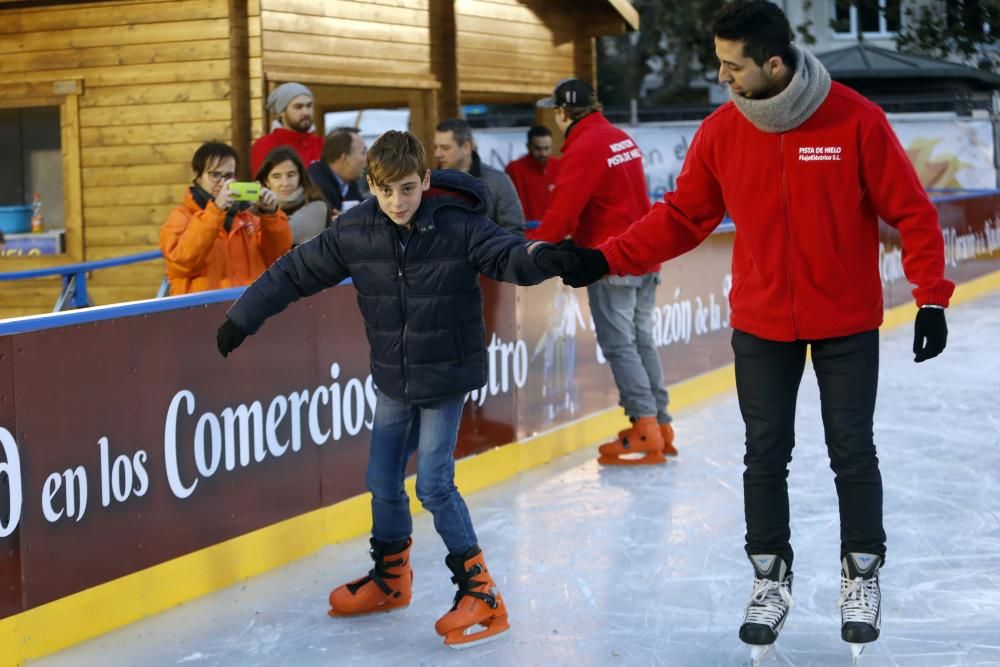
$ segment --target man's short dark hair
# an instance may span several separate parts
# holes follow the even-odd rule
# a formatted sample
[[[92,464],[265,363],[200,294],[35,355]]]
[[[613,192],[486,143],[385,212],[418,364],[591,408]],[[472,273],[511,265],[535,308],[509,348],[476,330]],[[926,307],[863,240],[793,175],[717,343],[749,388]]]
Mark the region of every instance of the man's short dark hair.
[[[439,123],[435,128],[437,132],[451,132],[457,144],[460,145],[474,142],[472,131],[470,126],[464,119],[449,119]]]
[[[529,145],[535,137],[551,137],[552,135],[551,131],[548,127],[540,125],[535,125],[530,128],[527,134],[527,140]]]
[[[723,40],[743,42],[745,55],[761,67],[771,56],[780,56],[786,66],[795,67],[792,49],[793,34],[787,17],[777,5],[766,0],[735,0],[724,5],[714,16],[711,27],[713,36]]]
[[[228,158],[233,158],[238,169],[239,158],[235,149],[227,144],[213,140],[203,144],[197,149],[192,158],[191,166],[196,178],[201,176],[206,169]]]
[[[322,161],[329,164],[335,162],[342,156],[351,152],[354,133],[346,129],[338,128],[326,136],[321,156]]]

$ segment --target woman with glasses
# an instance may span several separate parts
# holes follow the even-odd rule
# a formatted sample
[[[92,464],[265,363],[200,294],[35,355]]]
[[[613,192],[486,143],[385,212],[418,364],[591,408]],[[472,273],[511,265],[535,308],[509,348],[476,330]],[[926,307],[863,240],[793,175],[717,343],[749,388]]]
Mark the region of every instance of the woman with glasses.
[[[286,214],[279,209],[276,195],[265,187],[261,189],[259,202],[236,201],[228,186],[235,179],[238,159],[236,151],[224,143],[212,141],[204,144],[196,151],[192,159],[193,181],[186,191],[183,203],[171,212],[160,233],[160,246],[164,256],[171,295],[248,285],[274,261],[291,247],[292,234]]]
[[[314,185],[302,161],[294,149],[287,146],[280,146],[270,151],[265,157],[255,177],[258,182],[276,194],[279,208],[288,216],[292,231],[292,244],[298,245],[312,238],[328,227],[330,220],[330,208],[319,189]]]

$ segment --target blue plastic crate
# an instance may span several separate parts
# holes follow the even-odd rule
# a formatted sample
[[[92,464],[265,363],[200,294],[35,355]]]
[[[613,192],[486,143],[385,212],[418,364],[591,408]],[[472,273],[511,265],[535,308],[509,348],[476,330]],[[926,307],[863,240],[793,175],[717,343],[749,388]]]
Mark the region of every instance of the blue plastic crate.
[[[29,205],[21,205],[19,206],[0,206],[0,231],[6,234],[13,234],[30,232],[31,228],[32,207]]]

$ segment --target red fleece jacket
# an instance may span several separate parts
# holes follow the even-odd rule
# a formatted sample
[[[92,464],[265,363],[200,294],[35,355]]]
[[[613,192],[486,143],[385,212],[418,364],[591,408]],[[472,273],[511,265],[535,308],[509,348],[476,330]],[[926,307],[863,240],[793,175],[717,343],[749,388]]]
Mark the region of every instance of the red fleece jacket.
[[[735,328],[766,339],[782,341],[839,337],[877,328],[883,320],[882,288],[879,271],[878,218],[899,230],[903,248],[903,267],[918,305],[947,305],[955,285],[944,277],[944,245],[936,211],[880,107],[848,88],[834,82],[826,100],[804,124],[785,133],[766,133],[753,126],[730,101],[706,119],[694,137],[674,190],[623,234],[600,245],[613,274],[641,274],[651,265],[683,254],[701,243],[729,212],[736,226],[732,264],[731,324]]]
[[[549,205],[551,194],[558,176],[559,164],[559,158],[551,157],[544,163],[540,163],[529,154],[507,164],[505,171],[513,183],[516,189],[523,208],[526,220],[542,220]]]
[[[324,142],[323,138],[315,134],[295,131],[281,127],[257,139],[251,147],[251,174],[256,174],[268,153],[273,149],[280,146],[288,146],[294,149],[307,168],[312,162],[320,159]]]

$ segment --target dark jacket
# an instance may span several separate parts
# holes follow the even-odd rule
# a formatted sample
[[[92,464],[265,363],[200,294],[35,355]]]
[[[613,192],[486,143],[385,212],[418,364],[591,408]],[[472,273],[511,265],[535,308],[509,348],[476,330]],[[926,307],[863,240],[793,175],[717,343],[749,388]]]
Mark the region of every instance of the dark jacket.
[[[525,216],[517,192],[511,180],[504,172],[484,164],[477,152],[473,152],[470,174],[479,179],[486,185],[490,195],[491,201],[484,214],[502,228],[521,236],[525,235]]]
[[[356,182],[349,182],[346,196],[341,196],[340,185],[329,166],[320,159],[308,167],[309,176],[319,188],[331,208],[339,212],[343,210],[343,201],[348,200],[361,201],[365,199]]]
[[[462,172],[447,170],[432,172],[431,186],[412,220],[412,233],[403,247],[401,230],[380,210],[374,198],[342,215],[337,224],[286,254],[248,288],[226,315],[243,331],[252,335],[265,320],[299,299],[352,277],[371,350],[370,361],[374,382],[382,392],[395,399],[423,405],[483,387],[489,376],[479,272],[498,280],[524,285],[537,284],[550,276],[536,266],[534,257],[552,246],[527,251],[532,244],[497,227],[483,215],[490,203],[484,184]]]

